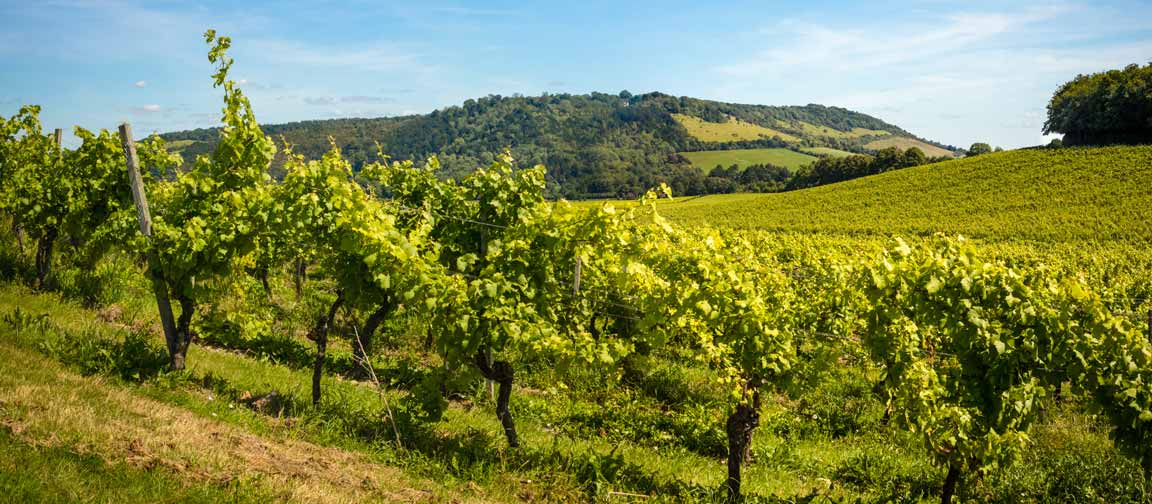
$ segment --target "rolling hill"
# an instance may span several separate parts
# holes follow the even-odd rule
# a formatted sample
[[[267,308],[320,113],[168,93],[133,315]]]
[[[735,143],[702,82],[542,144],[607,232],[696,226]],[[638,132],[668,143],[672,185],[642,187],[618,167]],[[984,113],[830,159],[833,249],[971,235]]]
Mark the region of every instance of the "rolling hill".
[[[869,153],[868,143],[881,139],[903,140],[945,150],[881,119],[841,108],[818,105],[778,106],[734,104],[654,93],[636,95],[625,92],[614,94],[519,96],[487,96],[426,114],[384,118],[319,120],[264,126],[265,132],[292,145],[294,152],[316,159],[330,148],[330,136],[357,168],[377,159],[377,142],[392,159],[424,159],[437,154],[447,176],[458,176],[488,163],[507,146],[521,165],[543,164],[548,167],[549,196],[573,198],[633,196],[664,181],[683,194],[707,185],[700,183],[705,174],[690,158],[697,152],[739,149],[793,149],[799,157],[803,148],[820,148]],[[163,134],[188,161],[213,150],[219,134],[216,127]]]
[[[980,238],[1052,242],[1114,240],[1145,244],[1152,239],[1152,190],[1152,146],[1127,147],[1035,149],[1004,152],[920,166],[809,189],[775,194],[742,194],[681,198],[661,206],[661,212],[674,221],[732,228],[884,236],[942,232]]]

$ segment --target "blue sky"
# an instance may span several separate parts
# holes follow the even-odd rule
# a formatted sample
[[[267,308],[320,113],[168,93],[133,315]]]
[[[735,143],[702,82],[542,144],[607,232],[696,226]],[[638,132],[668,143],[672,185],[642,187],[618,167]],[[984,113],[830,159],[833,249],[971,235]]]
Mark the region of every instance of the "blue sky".
[[[89,0],[0,0],[0,113],[10,117],[22,103],[40,104],[46,127],[114,128],[121,121],[131,121],[138,134],[216,125],[220,117],[220,91],[212,88],[202,33],[210,27],[234,38],[234,76],[250,96],[260,121],[270,123],[333,117],[368,117],[426,112],[484,95],[653,91],[733,102],[781,105],[816,103],[841,106],[872,114],[930,139],[965,147],[977,140],[1013,148],[1040,143],[1045,106],[1055,87],[1075,75],[1152,61],[1152,2],[959,2],[926,0],[899,2],[677,2],[371,2],[257,2]]]

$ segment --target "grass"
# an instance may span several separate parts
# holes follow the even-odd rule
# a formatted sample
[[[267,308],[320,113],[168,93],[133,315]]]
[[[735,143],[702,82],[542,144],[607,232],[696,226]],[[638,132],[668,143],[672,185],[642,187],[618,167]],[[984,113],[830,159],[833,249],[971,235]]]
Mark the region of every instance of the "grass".
[[[824,137],[842,139],[848,139],[865,137],[870,136],[884,136],[891,135],[889,131],[869,129],[857,127],[847,131],[838,130],[830,127],[817,125],[803,121],[784,121],[779,121],[781,127],[791,130],[798,130],[802,132],[805,137]]]
[[[129,503],[184,502],[190,503],[249,502],[267,502],[273,499],[272,495],[258,492],[238,480],[216,483],[187,480],[180,472],[157,468],[144,468],[119,461],[107,461],[96,454],[76,452],[62,447],[24,442],[7,429],[0,428],[0,493],[4,502],[41,503],[102,503],[106,502]]]
[[[906,150],[913,147],[919,148],[924,154],[930,157],[955,157],[955,153],[946,149],[941,148],[916,139],[904,137],[892,137],[875,140],[865,144],[864,148],[879,150],[890,147],[896,147],[902,150]]]
[[[804,152],[815,155],[821,155],[833,157],[845,157],[858,154],[851,152],[828,147],[810,147],[802,149]]]
[[[798,142],[800,139],[792,135],[776,130],[743,121],[730,116],[727,121],[723,123],[708,122],[693,116],[681,114],[672,114],[675,120],[687,129],[689,134],[699,140],[706,142],[728,142],[778,137],[787,142]]]
[[[1152,146],[1132,147],[1080,148],[1012,151],[921,166],[809,189],[775,194],[735,194],[680,199],[664,205],[662,213],[677,222],[734,228],[879,236],[931,234],[937,232],[1000,240],[1070,241],[1097,241],[1120,240],[1143,244],[1152,240],[1152,190]]]
[[[4,357],[0,367],[0,403],[5,404],[2,422],[13,434],[30,443],[67,450],[79,448],[112,460],[123,459],[137,466],[175,472],[194,482],[208,483],[249,482],[238,485],[283,499],[318,502],[343,502],[367,498],[384,501],[407,502],[431,494],[395,468],[376,464],[356,454],[286,438],[264,437],[209,417],[202,416],[108,384],[101,380],[86,379],[36,355],[7,343],[0,350]]]
[[[689,159],[693,165],[698,167],[707,173],[718,164],[727,167],[736,164],[742,169],[753,164],[770,164],[795,169],[815,161],[816,157],[783,148],[765,148],[763,149],[741,149],[712,151],[682,152],[681,154]]]

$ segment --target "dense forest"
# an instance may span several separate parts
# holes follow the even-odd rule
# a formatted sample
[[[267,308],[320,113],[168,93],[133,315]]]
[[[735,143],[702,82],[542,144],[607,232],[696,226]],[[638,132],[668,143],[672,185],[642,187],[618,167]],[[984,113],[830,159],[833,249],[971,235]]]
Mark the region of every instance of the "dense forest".
[[[616,94],[594,93],[586,95],[550,94],[533,97],[487,96],[423,115],[370,119],[337,119],[264,126],[265,133],[292,146],[294,152],[316,159],[329,149],[331,136],[356,169],[375,159],[380,151],[396,159],[423,159],[437,154],[446,177],[459,177],[480,166],[488,165],[507,147],[522,166],[538,164],[546,165],[549,196],[571,198],[632,197],[664,181],[678,194],[701,194],[733,191],[732,184],[708,180],[707,170],[692,165],[680,152],[729,149],[830,147],[860,154],[871,153],[864,145],[880,135],[915,138],[911,133],[873,117],[841,108],[816,105],[782,107],[733,104],[655,93],[635,95],[625,91]],[[771,128],[789,137],[788,141],[778,136],[709,143],[696,138],[672,116],[680,113],[717,124],[730,120]],[[179,148],[186,161],[213,150],[219,132],[214,128],[165,134],[164,138]],[[749,190],[777,188],[779,184],[748,184]],[[875,132],[871,135],[846,135],[855,129]]]

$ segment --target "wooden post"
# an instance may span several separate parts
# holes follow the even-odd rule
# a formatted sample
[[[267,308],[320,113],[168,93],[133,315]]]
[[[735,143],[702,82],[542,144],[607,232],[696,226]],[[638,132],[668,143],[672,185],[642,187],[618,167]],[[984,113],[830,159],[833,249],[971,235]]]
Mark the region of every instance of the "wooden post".
[[[483,267],[488,245],[487,236],[487,228],[481,225],[480,232],[480,248],[481,266]],[[491,400],[495,401],[496,397],[495,392],[495,382],[491,379],[485,377],[485,384]],[[485,364],[490,370],[493,364],[493,360],[490,348],[486,346],[484,352]],[[487,330],[487,324],[480,324],[481,330]],[[483,311],[479,316],[483,319]]]
[[[182,362],[176,363],[175,358],[178,352],[179,342],[166,280],[164,278],[157,253],[149,247],[147,255],[149,273],[169,353],[173,358],[173,368],[182,367]],[[126,159],[131,190],[136,209],[141,234],[150,242],[152,234],[152,223],[144,186],[139,169],[139,164],[130,125],[125,123],[120,125],[119,130]]]
[[[579,294],[582,272],[582,258],[577,255],[575,262],[573,282],[573,295],[576,296]]]
[[[62,129],[56,128],[54,131],[54,139],[56,147],[58,151],[58,155],[62,156]]]

